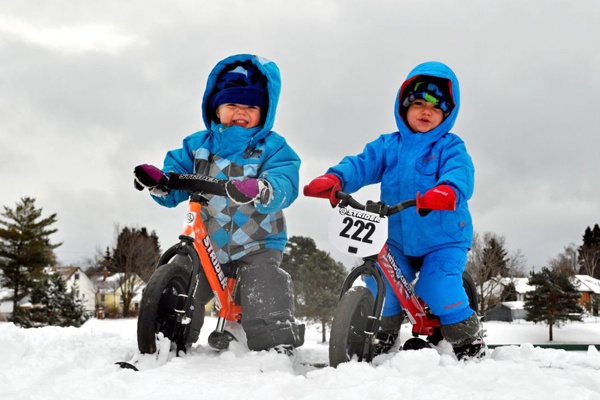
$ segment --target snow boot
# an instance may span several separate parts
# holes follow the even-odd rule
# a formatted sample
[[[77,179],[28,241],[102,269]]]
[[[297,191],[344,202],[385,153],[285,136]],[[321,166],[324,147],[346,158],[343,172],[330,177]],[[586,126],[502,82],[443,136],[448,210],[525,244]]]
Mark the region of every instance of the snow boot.
[[[482,327],[477,314],[473,313],[470,317],[465,320],[458,323],[441,326],[441,331],[444,338],[447,341],[453,346],[454,352],[458,360],[466,360],[476,358],[481,358],[485,356],[487,352],[487,347],[483,339],[484,335],[484,331]]]
[[[462,346],[454,347],[454,352],[458,360],[462,360],[477,359],[485,357],[487,351],[487,347],[482,337],[476,339],[472,342]]]
[[[377,341],[374,347],[374,356],[382,354],[386,354],[393,348],[397,341],[399,336],[400,328],[403,319],[401,314],[388,317],[382,317],[380,330],[377,332],[376,337]]]
[[[272,347],[274,348],[271,349],[280,354],[282,354],[292,358],[296,355],[295,348],[293,345],[285,344],[281,344],[283,345],[279,345]]]

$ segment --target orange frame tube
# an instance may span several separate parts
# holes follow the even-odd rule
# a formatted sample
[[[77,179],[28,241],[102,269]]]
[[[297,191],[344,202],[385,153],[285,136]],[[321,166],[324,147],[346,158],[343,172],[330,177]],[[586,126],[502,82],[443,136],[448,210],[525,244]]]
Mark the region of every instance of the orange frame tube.
[[[185,220],[182,234],[194,238],[194,247],[200,258],[201,266],[214,293],[218,311],[218,316],[230,321],[239,322],[241,318],[241,306],[235,303],[233,293],[235,286],[235,279],[226,277],[217,258],[216,252],[214,250],[207,231],[201,216],[201,211],[202,207],[200,203],[190,201],[188,207],[188,212]]]

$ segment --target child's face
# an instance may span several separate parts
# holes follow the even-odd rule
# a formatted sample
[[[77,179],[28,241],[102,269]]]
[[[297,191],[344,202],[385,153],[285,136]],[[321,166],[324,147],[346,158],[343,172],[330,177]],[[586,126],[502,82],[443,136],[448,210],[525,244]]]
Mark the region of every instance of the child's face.
[[[245,128],[252,128],[259,125],[261,116],[261,108],[257,106],[251,106],[229,103],[220,105],[216,110],[216,114],[222,124],[228,126],[236,125]]]
[[[444,116],[443,111],[427,101],[422,99],[417,99],[408,108],[406,118],[411,129],[416,132],[422,133],[429,132],[440,124],[443,120]]]

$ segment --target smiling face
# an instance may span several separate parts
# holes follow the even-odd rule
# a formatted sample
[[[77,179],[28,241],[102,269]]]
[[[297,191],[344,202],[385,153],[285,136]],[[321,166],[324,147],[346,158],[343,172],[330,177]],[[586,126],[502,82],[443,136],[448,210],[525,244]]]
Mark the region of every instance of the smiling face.
[[[221,123],[226,126],[239,126],[247,129],[255,127],[259,125],[261,116],[261,108],[257,106],[249,106],[240,104],[228,103],[219,106],[216,111],[216,115],[220,120]]]
[[[430,131],[439,125],[444,120],[444,114],[442,110],[431,103],[422,99],[418,99],[411,103],[407,110],[406,119],[409,126],[414,132],[425,133]]]

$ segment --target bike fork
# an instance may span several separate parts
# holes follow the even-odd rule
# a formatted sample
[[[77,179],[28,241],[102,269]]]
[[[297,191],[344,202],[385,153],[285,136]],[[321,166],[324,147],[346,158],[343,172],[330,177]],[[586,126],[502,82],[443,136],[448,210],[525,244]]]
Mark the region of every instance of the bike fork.
[[[224,317],[218,317],[217,323],[216,325],[215,332],[221,333],[225,332],[224,331],[226,320]]]

